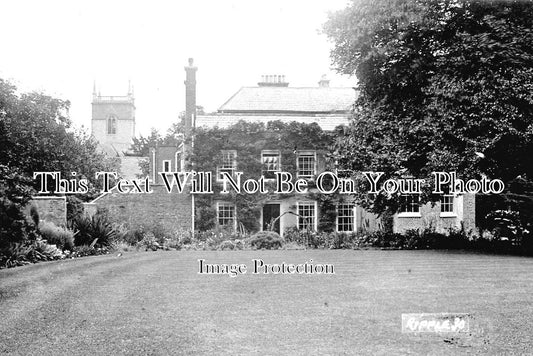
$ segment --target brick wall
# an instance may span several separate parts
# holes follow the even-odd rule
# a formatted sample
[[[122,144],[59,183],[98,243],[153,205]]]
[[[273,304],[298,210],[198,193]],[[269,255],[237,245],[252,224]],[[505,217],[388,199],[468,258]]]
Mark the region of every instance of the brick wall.
[[[191,197],[188,193],[168,193],[163,185],[152,185],[153,193],[149,194],[120,194],[113,190],[113,191],[98,198],[91,203],[99,209],[106,208],[112,220],[118,223],[122,223],[131,228],[142,226],[151,226],[155,224],[161,225],[173,230],[181,230],[190,231],[191,227],[192,210]]]

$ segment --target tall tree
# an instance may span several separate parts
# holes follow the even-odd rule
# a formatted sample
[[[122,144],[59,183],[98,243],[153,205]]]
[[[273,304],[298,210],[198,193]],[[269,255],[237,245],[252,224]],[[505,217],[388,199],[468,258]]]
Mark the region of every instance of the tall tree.
[[[35,192],[35,188],[40,189],[40,181],[33,179],[33,172],[60,172],[65,179],[72,179],[71,172],[76,172],[78,178],[84,177],[89,180],[91,190],[85,198],[97,192],[98,183],[95,177],[95,172],[103,170],[114,171],[113,161],[97,151],[97,144],[88,133],[73,129],[68,114],[69,102],[39,93],[28,93],[18,94],[15,86],[0,78],[0,249],[8,243],[28,237],[31,231],[21,210]]]
[[[357,76],[360,93],[350,128],[338,146],[339,163],[347,169],[384,171],[391,177],[403,172],[420,177],[428,177],[434,171],[455,171],[467,178],[476,178],[482,175],[502,179],[509,186],[516,186],[517,176],[530,182],[533,177],[531,158],[533,148],[533,1],[398,0],[354,0],[347,8],[331,15],[324,28],[326,33],[334,43],[332,58],[339,72]],[[379,213],[387,208],[387,204],[379,199],[366,204]],[[519,185],[518,194],[527,199],[526,185]]]

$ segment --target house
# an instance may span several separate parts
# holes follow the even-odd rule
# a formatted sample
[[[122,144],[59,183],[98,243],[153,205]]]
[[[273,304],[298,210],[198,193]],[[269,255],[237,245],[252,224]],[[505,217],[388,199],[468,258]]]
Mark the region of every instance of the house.
[[[180,146],[162,146],[153,148],[150,153],[150,178],[153,184],[154,193],[149,195],[120,195],[111,193],[94,200],[94,205],[108,208],[115,217],[132,225],[142,224],[146,221],[188,231],[217,226],[239,229],[244,226],[250,231],[273,229],[282,234],[289,228],[344,232],[373,231],[382,228],[386,222],[356,204],[350,195],[332,198],[316,192],[315,179],[322,171],[336,169],[328,160],[329,139],[335,139],[334,129],[348,124],[351,110],[357,96],[355,88],[331,88],[327,79],[323,76],[316,87],[290,87],[284,75],[264,75],[256,87],[242,87],[213,114],[196,115],[196,67],[190,58],[186,68],[186,110],[184,118],[185,140]],[[393,232],[432,227],[440,231],[463,227],[468,231],[475,228],[475,204],[473,195],[443,195],[440,203],[420,205],[413,196],[405,196],[400,211],[391,218]],[[263,176],[267,184],[272,185],[278,172],[290,172],[295,179],[304,179],[311,187],[306,194],[251,194],[257,198],[244,208],[237,194],[219,194],[226,174],[234,178],[237,171],[245,171],[244,166],[258,177]],[[214,194],[169,194],[164,188],[159,172],[179,172],[190,169],[199,170],[211,170],[213,174]],[[226,131],[224,138],[209,137],[210,129],[224,129],[231,127],[234,132]],[[107,112],[107,130],[113,131],[112,111]],[[203,148],[204,157],[190,155]],[[196,157],[196,161],[191,161],[190,157]],[[250,183],[253,192],[254,183]]]
[[[350,114],[358,93],[354,88],[342,88],[330,87],[329,82],[325,77],[321,78],[316,87],[290,87],[284,75],[264,75],[255,87],[242,87],[221,106],[215,114],[194,116],[193,126],[201,128],[225,128],[230,127],[240,121],[251,123],[283,122],[316,123],[325,131],[331,131],[342,125],[347,125]],[[328,229],[340,232],[372,231],[382,227],[383,222],[375,215],[368,212],[346,197],[335,202],[334,213],[326,211],[314,194],[308,195],[276,196],[264,201],[260,209],[260,229],[267,229],[272,221],[279,225],[274,228],[282,234],[285,229],[292,227],[318,229],[321,221],[329,221]],[[473,195],[463,195],[459,196],[443,195],[440,202],[422,205],[418,203],[417,197],[405,196],[399,212],[392,217],[392,231],[400,233],[410,229],[434,228],[438,231],[444,232],[451,228],[473,230],[475,226],[475,200]],[[312,180],[326,168],[324,160],[327,153],[314,149],[310,146],[298,146],[291,157],[290,151],[286,155],[277,145],[264,145],[256,158],[262,165],[261,173],[266,177],[271,177],[273,173],[286,170],[287,161],[294,164],[296,176]],[[217,225],[236,225],[239,215],[237,207],[230,201],[216,200],[214,204],[216,208]],[[236,149],[227,148],[220,153],[217,176],[223,171],[234,172],[238,170],[239,153]]]

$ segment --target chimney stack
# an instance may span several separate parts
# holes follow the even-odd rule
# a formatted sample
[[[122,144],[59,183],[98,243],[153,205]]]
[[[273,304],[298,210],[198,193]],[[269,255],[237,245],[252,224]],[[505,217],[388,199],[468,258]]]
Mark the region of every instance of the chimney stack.
[[[258,86],[263,87],[286,87],[290,84],[285,80],[285,75],[261,75],[261,80],[258,84]]]
[[[196,74],[197,68],[193,64],[193,58],[188,58],[188,66],[185,66],[186,78],[185,82],[186,92],[185,104],[186,104],[184,123],[185,129],[185,136],[190,138],[191,132],[195,125],[196,113]]]

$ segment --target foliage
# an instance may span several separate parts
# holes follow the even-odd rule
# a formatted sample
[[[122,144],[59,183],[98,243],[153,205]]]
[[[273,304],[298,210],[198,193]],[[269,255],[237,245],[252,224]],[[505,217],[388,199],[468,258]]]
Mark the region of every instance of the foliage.
[[[25,206],[35,192],[35,188],[40,189],[40,180],[33,178],[34,172],[60,172],[63,178],[72,179],[71,172],[77,172],[76,178],[86,178],[89,182],[89,194],[83,196],[89,200],[98,190],[99,182],[96,181],[95,172],[105,170],[113,170],[115,162],[98,153],[96,141],[85,131],[73,130],[68,114],[70,102],[54,98],[41,93],[28,93],[18,94],[15,86],[0,78],[0,250],[22,249],[36,239],[35,228],[38,224],[37,215],[32,213],[33,224],[27,221],[24,212]],[[50,182],[49,187],[54,191],[55,185]],[[12,243],[20,243],[17,248]]]
[[[42,261],[47,261],[65,258],[65,254],[54,245],[50,244],[39,238],[31,241],[18,242],[10,244],[7,248],[3,249],[0,254],[0,268],[7,268],[25,265],[30,263],[34,263]]]
[[[258,249],[280,249],[283,244],[283,239],[276,232],[270,231],[260,231],[255,234],[250,238],[249,243],[253,248]]]
[[[73,195],[68,195],[66,196],[67,216],[67,222],[71,222],[78,216],[84,215],[84,208],[83,201],[77,197]]]
[[[144,248],[146,251],[150,250],[155,251],[162,247],[161,246],[156,240],[156,239],[155,235],[151,232],[147,232],[144,236],[142,240],[138,242],[137,246],[140,247]]]
[[[116,234],[112,224],[109,220],[106,214],[96,214],[90,217],[86,215],[79,216],[74,219],[72,226],[76,232],[74,241],[76,246],[88,245],[90,246],[94,244],[95,247],[103,247],[110,246]]]
[[[89,187],[90,193],[97,194],[100,183],[95,176],[96,171],[109,170],[116,166],[116,162],[98,151],[96,142],[87,131],[73,129],[68,113],[70,102],[54,98],[41,93],[25,93],[18,95],[14,86],[0,78],[0,165],[4,165],[24,176],[33,180],[33,172],[60,172],[63,178],[72,179],[71,172],[77,172],[76,178],[86,178],[90,182]],[[40,181],[36,179],[30,183],[30,187],[40,188]],[[49,184],[53,191],[55,184]]]
[[[38,227],[40,222],[40,215],[39,215],[37,207],[35,205],[31,205],[30,210],[30,216],[34,225],[34,226]]]
[[[325,26],[325,31],[334,43],[332,59],[340,72],[357,76],[360,93],[350,128],[340,140],[336,152],[341,168],[356,171],[382,171],[386,173],[384,178],[397,177],[407,174],[421,178],[430,177],[432,171],[457,171],[460,177],[480,178],[482,174],[508,183],[519,176],[530,182],[533,176],[530,154],[533,150],[533,89],[530,78],[533,74],[533,48],[529,45],[533,40],[533,3],[529,1],[473,1],[451,0],[394,1],[382,0],[375,1],[355,0],[345,9],[333,14]],[[360,203],[376,212],[398,209],[397,203],[379,196],[369,201],[359,195]],[[423,200],[433,200],[438,198],[426,193]]]
[[[40,224],[38,229],[43,238],[50,244],[55,245],[62,250],[67,250],[72,251],[74,244],[74,235],[72,231],[58,226],[51,222],[44,221]]]
[[[32,180],[21,174],[19,170],[0,164],[0,250],[8,248],[10,244],[36,238],[35,227],[36,226],[27,221],[23,209],[31,197],[33,190],[30,185]]]
[[[279,150],[281,157],[281,170],[292,174],[296,178],[296,157],[298,150],[315,150],[319,159],[324,160],[325,153],[333,143],[334,138],[332,134],[321,130],[317,123],[307,124],[294,122],[286,123],[275,121],[266,124],[241,121],[227,128],[196,128],[194,149],[187,161],[195,162],[193,169],[197,171],[213,172],[213,181],[216,180],[217,165],[221,163],[222,151],[227,150],[236,150],[237,171],[242,172],[241,183],[250,178],[257,179],[262,175],[263,166],[261,160],[261,151],[272,149]],[[265,194],[258,193],[248,194],[243,192],[239,194],[230,189],[229,194],[220,194],[222,185],[217,183],[214,187],[214,194],[198,195],[196,201],[197,210],[195,223],[197,228],[201,230],[206,230],[214,228],[216,224],[216,219],[215,201],[227,201],[235,204],[238,221],[243,230],[252,232],[260,230],[260,208],[266,201],[279,198],[274,192],[274,182],[266,180],[265,188],[271,193]],[[313,181],[309,181],[309,189],[313,188]],[[286,193],[284,197],[290,196]]]

